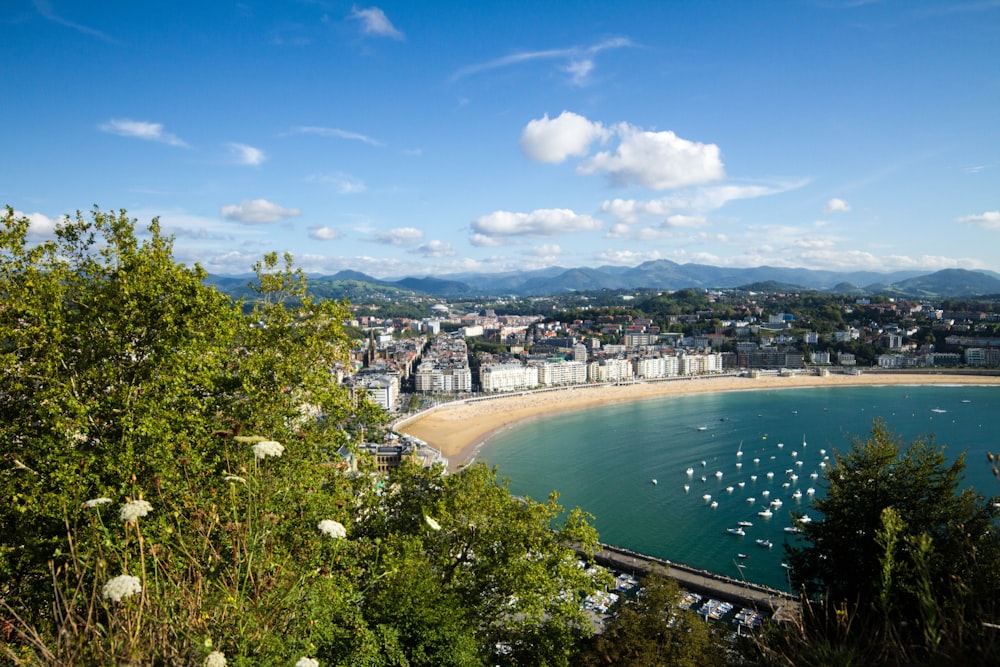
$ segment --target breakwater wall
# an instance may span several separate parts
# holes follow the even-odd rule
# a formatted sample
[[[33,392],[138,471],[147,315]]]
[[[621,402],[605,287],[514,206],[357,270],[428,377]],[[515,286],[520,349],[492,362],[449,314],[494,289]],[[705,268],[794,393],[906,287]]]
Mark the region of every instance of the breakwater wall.
[[[601,549],[595,556],[596,562],[605,567],[639,576],[652,572],[675,579],[682,589],[703,595],[771,613],[776,620],[790,619],[798,616],[800,609],[799,598],[786,592],[761,585],[739,580],[643,554],[611,545],[601,544]]]

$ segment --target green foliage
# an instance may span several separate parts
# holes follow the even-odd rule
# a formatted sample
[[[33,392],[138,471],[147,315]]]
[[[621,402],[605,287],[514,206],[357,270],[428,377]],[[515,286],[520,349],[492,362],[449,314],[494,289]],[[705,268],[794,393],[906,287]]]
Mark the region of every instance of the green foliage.
[[[942,449],[921,437],[907,447],[880,421],[875,421],[869,439],[855,441],[850,451],[838,456],[826,475],[827,493],[815,502],[824,519],[803,525],[803,542],[786,548],[794,584],[804,592],[807,602],[803,628],[799,628],[799,641],[779,640],[785,647],[824,644],[886,664],[940,664],[961,659],[996,661],[993,631],[982,624],[996,618],[1000,584],[1000,545],[996,522],[996,505],[969,489],[960,490],[964,460],[961,456],[949,465]]]
[[[626,667],[642,667],[660,665],[683,667],[700,667],[706,664],[726,664],[726,652],[705,622],[694,612],[678,608],[682,594],[675,581],[652,573],[641,581],[642,592],[635,598],[619,603],[612,618],[607,622],[604,631],[587,644],[574,659],[574,664],[583,667],[597,667],[601,665],[614,665]]]

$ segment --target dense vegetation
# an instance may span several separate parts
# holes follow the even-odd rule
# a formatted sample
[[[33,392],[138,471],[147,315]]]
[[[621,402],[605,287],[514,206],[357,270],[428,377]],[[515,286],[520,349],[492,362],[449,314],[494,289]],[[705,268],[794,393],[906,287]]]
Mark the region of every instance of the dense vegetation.
[[[178,265],[155,220],[144,233],[123,213],[94,212],[61,225],[54,239],[36,244],[28,237],[28,221],[7,208],[0,229],[0,651],[4,662],[21,665],[219,665],[223,664],[430,665],[888,664],[893,665],[998,664],[997,626],[1000,562],[995,501],[958,490],[964,461],[948,464],[932,441],[904,445],[877,421],[868,439],[856,441],[828,472],[826,497],[817,504],[825,519],[806,525],[801,542],[788,553],[806,605],[800,622],[772,628],[751,645],[724,646],[709,627],[676,610],[677,590],[672,582],[645,580],[643,594],[621,605],[598,637],[579,602],[608,583],[601,570],[580,567],[579,557],[594,552],[598,539],[585,514],[560,508],[555,495],[543,501],[514,498],[495,472],[478,464],[453,475],[408,464],[378,476],[351,447],[380,426],[382,413],[352,397],[333,379],[350,343],[342,322],[350,316],[346,303],[312,299],[290,257],[265,256],[254,268],[252,301],[234,301],[205,285],[203,270]],[[656,298],[667,311],[702,307],[698,292]]]

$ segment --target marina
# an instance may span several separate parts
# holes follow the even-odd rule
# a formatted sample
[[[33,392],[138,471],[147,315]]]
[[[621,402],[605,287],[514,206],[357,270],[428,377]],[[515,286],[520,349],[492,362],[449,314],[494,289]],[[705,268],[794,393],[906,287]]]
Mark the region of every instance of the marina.
[[[591,512],[602,539],[644,553],[788,591],[788,571],[781,566],[785,544],[801,538],[800,517],[817,515],[812,500],[823,495],[825,469],[833,462],[834,453],[848,448],[851,437],[866,437],[876,416],[907,441],[933,431],[951,456],[969,450],[967,480],[988,492],[997,484],[987,465],[974,466],[993,445],[985,417],[1000,411],[1000,387],[915,386],[903,385],[691,395],[618,405],[535,420],[502,433],[482,452],[510,481],[513,492],[542,499],[553,489],[560,491],[560,504]],[[761,548],[749,559],[738,559],[737,542],[752,538]],[[693,481],[703,491],[687,494],[696,468],[711,471]],[[636,476],[648,479],[651,472],[660,483],[635,486]],[[697,430],[700,423],[714,424],[706,433]],[[744,536],[726,531],[734,526],[742,527]],[[699,421],[690,426],[691,414]],[[934,406],[949,412],[932,412]]]

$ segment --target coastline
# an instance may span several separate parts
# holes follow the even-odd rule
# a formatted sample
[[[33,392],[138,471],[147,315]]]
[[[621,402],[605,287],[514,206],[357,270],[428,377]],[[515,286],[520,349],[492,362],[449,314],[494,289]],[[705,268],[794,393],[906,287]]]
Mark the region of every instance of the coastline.
[[[448,458],[450,470],[456,470],[474,460],[480,448],[499,432],[525,420],[616,403],[706,392],[764,390],[804,387],[820,387],[876,385],[971,384],[1000,384],[1000,375],[925,372],[915,373],[892,373],[867,372],[858,374],[798,375],[720,376],[693,376],[627,384],[580,385],[499,395],[449,403],[403,420],[397,430],[424,441]]]

